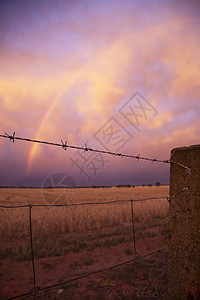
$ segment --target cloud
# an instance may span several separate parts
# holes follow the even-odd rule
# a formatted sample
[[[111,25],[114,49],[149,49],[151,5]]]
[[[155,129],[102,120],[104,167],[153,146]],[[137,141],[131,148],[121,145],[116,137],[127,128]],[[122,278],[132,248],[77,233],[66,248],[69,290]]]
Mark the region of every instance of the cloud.
[[[41,3],[36,1],[22,1],[17,4],[12,1],[1,2],[0,17],[0,56],[1,63],[0,86],[0,98],[1,104],[0,125],[1,131],[16,131],[26,136],[58,141],[65,136],[69,143],[80,144],[89,139],[111,116],[115,116],[134,136],[134,149],[130,143],[124,150],[129,152],[140,151],[150,155],[159,148],[161,154],[168,153],[173,144],[194,143],[198,141],[197,133],[199,126],[197,110],[199,106],[200,79],[199,72],[200,66],[199,49],[198,2],[189,5],[187,1],[162,1],[116,1],[102,2],[80,1],[45,1]],[[140,136],[120,115],[118,110],[128,97],[139,90],[158,112],[155,118],[149,119],[143,124]],[[30,147],[33,154],[32,172],[41,174],[41,169],[36,159],[41,159],[44,154],[41,150],[35,151]],[[47,153],[56,159],[50,162],[54,165],[62,159],[48,149]],[[45,158],[42,163],[46,169],[49,164]],[[2,146],[6,154],[7,144],[2,142]],[[21,155],[19,148],[13,156]]]

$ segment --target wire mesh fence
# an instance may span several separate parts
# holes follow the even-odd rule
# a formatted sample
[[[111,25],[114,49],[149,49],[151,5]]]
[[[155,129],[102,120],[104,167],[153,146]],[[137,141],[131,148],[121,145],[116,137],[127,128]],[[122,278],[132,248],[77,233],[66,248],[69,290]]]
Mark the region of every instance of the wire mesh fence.
[[[14,295],[8,299],[14,299],[26,297],[32,297],[35,299],[46,293],[46,291],[55,290],[59,290],[62,286],[73,282],[78,281],[91,276],[105,272],[130,264],[133,266],[133,270],[132,274],[133,278],[133,297],[135,300],[139,296],[137,293],[137,286],[136,282],[137,276],[137,269],[140,262],[144,259],[159,253],[167,251],[167,247],[163,248],[157,248],[157,250],[147,252],[149,253],[140,254],[137,245],[137,240],[136,233],[139,228],[135,224],[137,218],[134,207],[134,204],[138,202],[140,203],[155,200],[167,201],[170,199],[167,197],[150,197],[152,198],[140,199],[120,200],[96,202],[82,203],[60,204],[55,204],[50,206],[53,209],[62,209],[64,208],[69,209],[75,207],[79,207],[104,206],[105,210],[111,205],[116,205],[125,204],[129,206],[129,213],[131,224],[131,240],[132,248],[131,255],[128,260],[121,261],[112,265],[108,265],[107,267],[96,269],[89,272],[85,272],[78,276],[67,278],[58,283],[44,286],[40,286],[40,282],[38,282],[37,277],[37,269],[35,266],[34,241],[34,235],[33,216],[32,214],[34,209],[42,209],[40,208],[48,209],[50,205],[43,204],[32,204],[9,206],[5,205],[1,205],[0,208],[5,209],[23,209],[27,210],[28,215],[29,229],[29,241],[30,253],[32,268],[32,287],[30,290],[18,295]],[[66,212],[66,219],[67,217],[67,210]],[[145,226],[149,226],[146,223]],[[153,297],[156,299],[159,297]]]

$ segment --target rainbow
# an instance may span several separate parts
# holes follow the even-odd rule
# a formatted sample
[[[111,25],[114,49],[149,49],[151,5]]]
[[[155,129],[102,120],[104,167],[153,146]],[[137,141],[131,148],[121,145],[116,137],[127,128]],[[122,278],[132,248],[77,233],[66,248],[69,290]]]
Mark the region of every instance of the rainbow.
[[[33,138],[38,139],[40,138],[40,134],[42,130],[45,123],[52,112],[55,106],[60,99],[63,94],[64,93],[73,85],[77,77],[80,76],[81,72],[82,71],[78,71],[74,76],[71,76],[70,79],[66,80],[67,82],[67,87],[65,83],[65,85],[64,88],[63,88],[52,102],[51,102],[49,107],[48,108],[41,121],[35,136],[35,137]],[[31,148],[30,152],[29,153],[27,165],[27,175],[29,175],[31,170],[32,163],[37,150],[38,144],[36,143],[34,143]]]
[[[43,127],[46,121],[50,115],[53,110],[53,109],[60,97],[56,97],[51,103],[49,107],[44,115],[36,133],[35,138],[36,139],[38,139],[42,130]],[[28,158],[27,169],[27,175],[29,175],[31,168],[32,163],[34,156],[35,156],[38,145],[37,143],[34,143],[31,148]]]
[[[70,75],[66,77],[65,81],[64,86],[53,101],[52,101],[45,114],[39,126],[35,136],[35,139],[39,139],[40,138],[40,134],[44,125],[54,108],[56,104],[60,99],[65,92],[75,83],[77,78],[81,77],[83,73],[83,70],[81,69],[79,70],[77,70],[76,73],[72,74],[67,74]],[[38,144],[36,143],[34,143],[29,153],[27,165],[27,175],[29,175],[34,157],[37,150]]]

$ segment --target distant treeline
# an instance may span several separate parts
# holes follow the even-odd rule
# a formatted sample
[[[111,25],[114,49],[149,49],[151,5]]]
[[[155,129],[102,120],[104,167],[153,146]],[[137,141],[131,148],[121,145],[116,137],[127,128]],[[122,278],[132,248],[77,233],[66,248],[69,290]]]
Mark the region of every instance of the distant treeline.
[[[67,187],[59,186],[54,187],[50,186],[45,187],[41,187],[23,186],[17,186],[19,187],[13,186],[0,186],[0,188],[17,188],[30,189],[47,188],[110,188],[114,187],[125,188],[123,187],[130,188],[134,188],[136,186],[143,186],[143,187],[147,186],[151,187],[152,186],[159,186],[161,185],[160,182],[156,182],[155,184],[145,184],[139,185],[123,184],[119,184],[115,186],[95,185],[89,186],[65,186]],[[166,185],[168,184],[164,184],[162,185]]]

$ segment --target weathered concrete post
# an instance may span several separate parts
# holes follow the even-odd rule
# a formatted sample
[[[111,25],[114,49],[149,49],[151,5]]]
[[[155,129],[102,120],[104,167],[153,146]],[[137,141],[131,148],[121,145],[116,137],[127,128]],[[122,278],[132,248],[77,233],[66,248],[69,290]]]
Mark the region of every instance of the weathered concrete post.
[[[189,171],[179,165],[172,163],[170,171],[170,197],[171,199],[169,212],[170,220],[169,260],[169,271],[168,296],[170,300],[187,300],[189,299],[200,300],[200,145],[186,147],[176,148],[171,151],[171,160],[180,163],[185,166],[190,167],[192,171]]]

